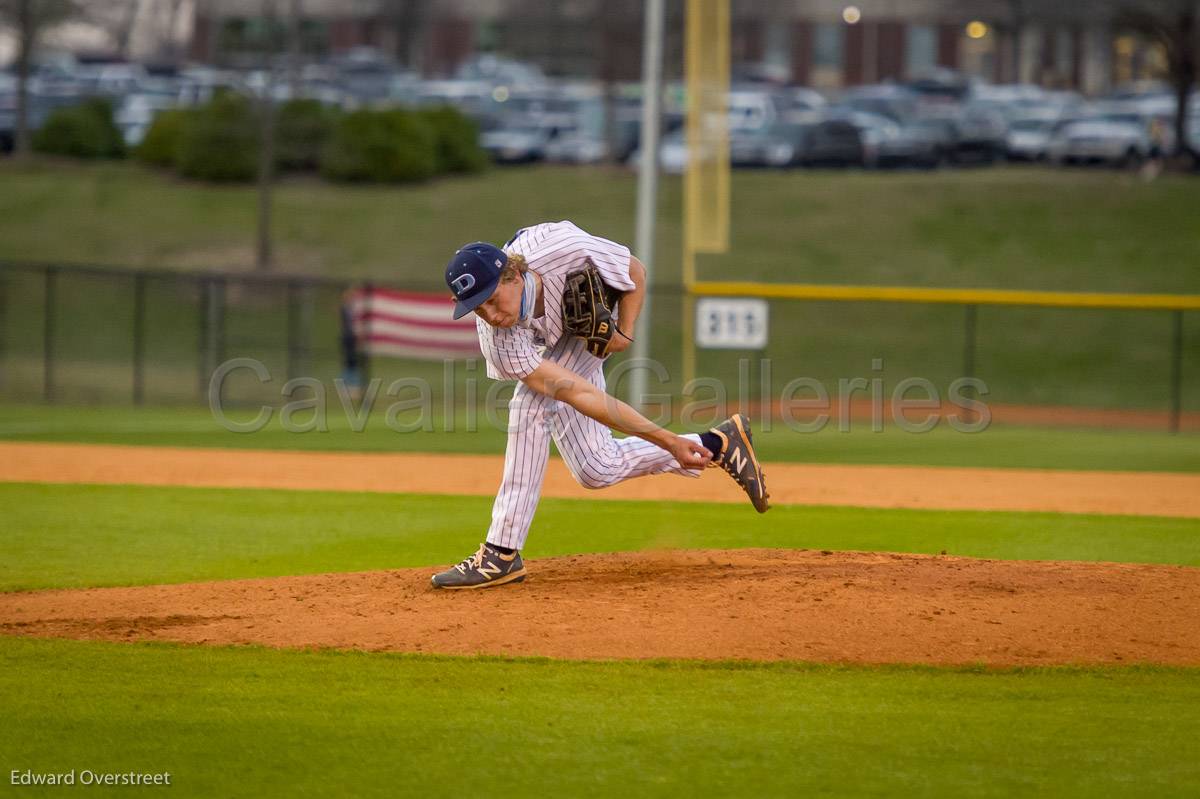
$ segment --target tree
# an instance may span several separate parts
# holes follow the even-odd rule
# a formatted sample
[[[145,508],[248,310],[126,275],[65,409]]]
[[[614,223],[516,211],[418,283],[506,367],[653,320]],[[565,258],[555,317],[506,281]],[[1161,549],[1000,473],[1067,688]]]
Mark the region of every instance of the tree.
[[[14,154],[18,157],[27,156],[31,150],[28,85],[38,38],[46,28],[66,20],[79,13],[79,8],[75,0],[0,0],[0,25],[15,30],[17,42],[16,68],[17,80]]]
[[[112,43],[112,52],[127,60],[131,54],[132,35],[143,0],[107,0],[107,2],[90,4],[86,11],[88,21],[105,32]]]
[[[1159,44],[1163,49],[1167,61],[1168,77],[1176,95],[1175,141],[1175,155],[1191,154],[1193,159],[1200,159],[1200,154],[1191,149],[1188,139],[1188,104],[1190,96],[1197,83],[1197,70],[1200,63],[1200,3],[1195,0],[1138,0],[1121,3],[1113,19],[1116,28],[1141,35]]]

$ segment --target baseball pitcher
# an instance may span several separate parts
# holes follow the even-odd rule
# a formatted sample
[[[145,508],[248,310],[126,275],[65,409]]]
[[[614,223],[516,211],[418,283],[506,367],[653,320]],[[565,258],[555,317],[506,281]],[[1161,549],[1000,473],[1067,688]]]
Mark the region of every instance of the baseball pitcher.
[[[586,488],[600,489],[637,476],[666,473],[697,477],[706,466],[720,466],[739,484],[760,514],[769,508],[764,476],[755,454],[748,419],[739,413],[703,434],[677,435],[657,426],[605,390],[604,358],[629,347],[647,287],[645,266],[624,246],[589,234],[567,220],[522,228],[502,249],[482,241],[464,246],[455,253],[444,274],[456,302],[454,319],[474,312],[488,378],[519,381],[509,406],[510,419],[504,472],[485,544],[460,563],[432,577],[435,588],[470,589],[522,582],[527,574],[521,555],[540,495],[552,439],[573,477]],[[612,430],[627,436],[614,439]]]

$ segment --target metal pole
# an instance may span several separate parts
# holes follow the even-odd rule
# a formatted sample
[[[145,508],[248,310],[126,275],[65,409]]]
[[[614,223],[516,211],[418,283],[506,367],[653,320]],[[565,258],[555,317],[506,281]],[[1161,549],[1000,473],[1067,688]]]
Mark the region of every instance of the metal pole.
[[[5,384],[5,364],[6,360],[5,353],[5,335],[7,331],[7,318],[8,272],[5,272],[0,275],[0,391],[3,391]]]
[[[45,269],[44,278],[44,317],[43,334],[44,382],[43,387],[44,401],[53,403],[55,394],[54,377],[54,358],[53,339],[55,294],[57,270],[54,266]]]
[[[647,0],[645,7],[643,53],[643,88],[640,142],[641,156],[639,166],[635,247],[639,258],[646,267],[647,292],[634,337],[631,355],[634,359],[646,360],[650,353],[649,343],[652,293],[650,289],[653,271],[657,201],[658,162],[661,91],[662,51],[664,0]],[[629,403],[643,409],[647,386],[647,369],[635,369],[631,376]]]
[[[142,405],[144,401],[144,380],[145,288],[146,278],[144,274],[137,274],[134,279],[133,338],[132,368],[133,372],[132,376],[133,382],[132,387],[133,401],[135,405]]]
[[[371,336],[372,316],[366,315],[361,338],[356,341],[359,356],[361,379],[364,387],[369,386],[371,381],[371,357],[369,351],[369,344]],[[373,297],[375,285],[371,282],[366,282],[364,288],[366,308],[371,311],[374,306]]]
[[[296,280],[290,280],[287,285],[286,294],[287,309],[286,316],[287,360],[287,375],[289,380],[297,376],[297,344],[298,310],[297,305],[298,288]]]
[[[963,363],[963,377],[972,379],[975,375],[976,363],[977,318],[977,312],[978,306],[974,304],[967,304],[964,309],[964,340]],[[971,423],[975,421],[975,412],[971,410],[964,410],[962,416],[964,422]]]
[[[1170,383],[1170,403],[1169,432],[1173,434],[1180,432],[1182,408],[1182,372],[1183,350],[1183,310],[1175,310],[1173,314],[1172,337],[1172,357]]]
[[[214,296],[213,308],[214,314],[214,323],[211,328],[213,339],[213,345],[211,349],[214,358],[213,369],[225,361],[226,317],[227,281],[221,276],[212,285]]]
[[[271,221],[275,149],[275,113],[273,92],[275,87],[274,67],[276,8],[274,0],[264,0],[263,13],[262,67],[264,71],[264,85],[259,104],[259,129],[260,139],[258,171],[258,205],[256,269],[260,271],[270,270],[272,263]]]
[[[198,389],[200,400],[204,401],[207,395],[208,371],[207,373],[209,336],[208,325],[210,312],[209,307],[211,301],[210,280],[203,279],[198,282],[199,299],[198,306],[197,351],[197,369]]]
[[[963,377],[974,377],[975,372],[976,350],[977,310],[978,305],[972,304],[965,305],[964,330]]]

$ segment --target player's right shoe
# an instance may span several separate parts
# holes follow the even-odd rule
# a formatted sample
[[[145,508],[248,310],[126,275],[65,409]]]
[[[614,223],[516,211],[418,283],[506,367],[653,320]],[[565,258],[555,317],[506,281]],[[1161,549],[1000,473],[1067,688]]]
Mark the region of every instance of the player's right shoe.
[[[754,451],[749,420],[742,414],[736,414],[709,431],[720,438],[723,445],[720,452],[715,455],[710,465],[718,466],[727,472],[747,494],[758,513],[765,513],[769,508],[769,497],[765,483],[765,477]]]
[[[474,589],[521,582],[525,579],[526,573],[519,551],[508,556],[485,543],[480,545],[479,550],[456,565],[445,571],[432,576],[431,581],[434,588],[453,589]]]

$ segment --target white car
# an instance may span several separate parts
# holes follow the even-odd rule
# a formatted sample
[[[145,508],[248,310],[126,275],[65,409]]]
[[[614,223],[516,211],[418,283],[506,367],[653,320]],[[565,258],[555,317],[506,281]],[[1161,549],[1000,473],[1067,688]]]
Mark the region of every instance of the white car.
[[[1066,126],[1055,135],[1048,148],[1048,159],[1058,164],[1097,163],[1130,166],[1139,164],[1152,155],[1154,146],[1145,128],[1134,123],[1101,118],[1075,122]]]
[[[1015,119],[1010,125],[1006,138],[1006,149],[1008,159],[1016,161],[1038,161],[1045,158],[1053,137],[1056,124],[1056,119],[1043,117]]]

